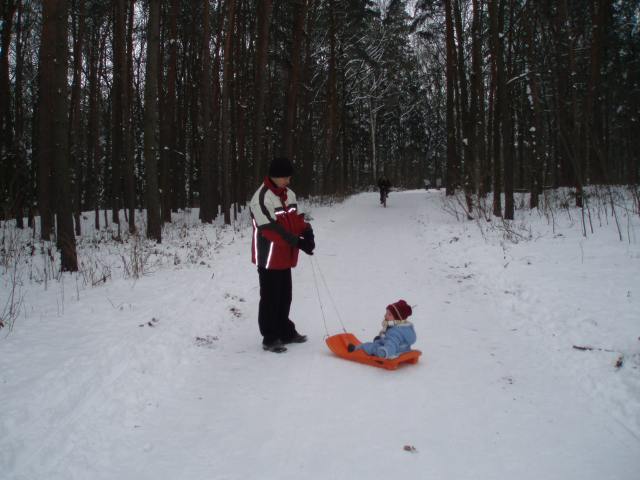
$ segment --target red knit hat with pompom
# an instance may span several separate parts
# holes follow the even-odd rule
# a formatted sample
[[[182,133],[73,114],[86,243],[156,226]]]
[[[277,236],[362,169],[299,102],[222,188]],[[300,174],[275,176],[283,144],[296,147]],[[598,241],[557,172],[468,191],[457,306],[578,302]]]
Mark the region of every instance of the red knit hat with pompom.
[[[407,304],[405,300],[401,299],[396,302],[391,304],[386,307],[391,313],[395,320],[405,320],[412,314],[412,310],[411,306]]]

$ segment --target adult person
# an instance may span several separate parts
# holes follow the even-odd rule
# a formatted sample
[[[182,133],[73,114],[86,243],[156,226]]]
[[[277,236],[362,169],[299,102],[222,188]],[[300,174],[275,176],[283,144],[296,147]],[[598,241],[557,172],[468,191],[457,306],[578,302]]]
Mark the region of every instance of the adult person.
[[[286,351],[286,344],[307,342],[307,337],[298,332],[294,323],[289,318],[290,307],[292,299],[292,282],[291,269],[297,265],[299,250],[303,250],[307,255],[312,255],[315,247],[314,233],[311,226],[298,211],[295,193],[287,187],[295,170],[288,158],[276,157],[270,163],[268,175],[252,197],[250,204],[250,211],[253,225],[252,262],[257,265],[260,288],[260,297],[258,319],[260,333],[263,337],[263,349],[272,352],[281,353]]]
[[[389,193],[391,187],[391,183],[385,175],[383,174],[378,180],[378,185],[380,192],[380,204],[384,204],[386,197]]]

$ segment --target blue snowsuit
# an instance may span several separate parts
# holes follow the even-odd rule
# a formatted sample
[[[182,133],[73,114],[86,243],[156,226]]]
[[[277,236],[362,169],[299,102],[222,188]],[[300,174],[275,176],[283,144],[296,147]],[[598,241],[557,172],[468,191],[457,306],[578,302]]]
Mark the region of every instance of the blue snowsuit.
[[[383,358],[395,358],[401,354],[409,351],[411,346],[416,340],[416,334],[413,326],[410,322],[405,324],[393,326],[388,328],[385,333],[376,338],[373,342],[366,342],[357,346],[354,350],[364,350],[367,354]]]

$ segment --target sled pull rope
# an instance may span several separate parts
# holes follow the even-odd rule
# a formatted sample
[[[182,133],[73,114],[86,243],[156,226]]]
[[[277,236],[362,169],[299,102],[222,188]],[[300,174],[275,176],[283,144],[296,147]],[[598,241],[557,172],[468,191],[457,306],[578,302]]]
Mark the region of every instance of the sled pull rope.
[[[321,299],[317,281],[314,263],[310,256],[310,261],[312,268],[315,289],[317,294],[319,304],[322,316],[326,334],[327,337],[329,337],[329,333],[327,325],[326,318],[324,311],[324,308]]]
[[[325,289],[328,295],[334,309],[336,313],[336,315],[344,333],[347,333],[346,329],[342,320],[340,313],[332,296],[329,288],[323,273],[316,258],[314,263],[314,257],[309,257],[312,265],[312,269],[314,276],[314,281],[323,317],[323,319],[327,336],[329,336],[329,332],[327,326],[326,319],[323,306],[321,299],[315,272],[315,268],[316,266]]]

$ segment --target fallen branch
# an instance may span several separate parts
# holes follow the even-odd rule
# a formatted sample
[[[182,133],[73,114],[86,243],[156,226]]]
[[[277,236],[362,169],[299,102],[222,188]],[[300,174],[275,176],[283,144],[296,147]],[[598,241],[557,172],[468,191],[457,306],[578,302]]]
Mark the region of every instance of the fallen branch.
[[[624,355],[621,353],[614,350],[604,348],[588,346],[573,345],[574,349],[582,351],[600,351],[619,354],[617,360],[616,358],[615,368],[620,369],[624,364]]]
[[[613,353],[619,353],[614,350],[603,348],[598,347],[586,346],[573,345],[573,348],[577,350],[584,351],[603,351]]]

